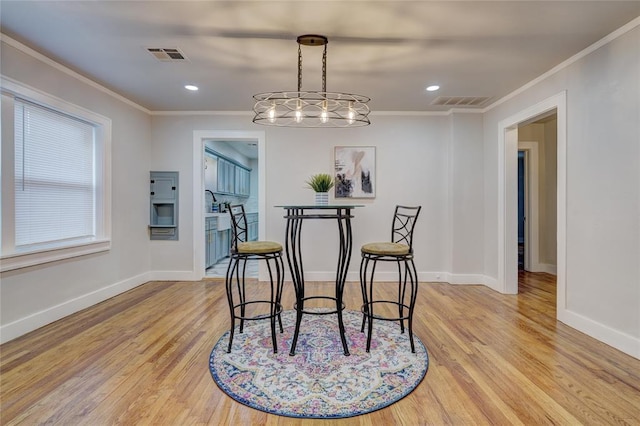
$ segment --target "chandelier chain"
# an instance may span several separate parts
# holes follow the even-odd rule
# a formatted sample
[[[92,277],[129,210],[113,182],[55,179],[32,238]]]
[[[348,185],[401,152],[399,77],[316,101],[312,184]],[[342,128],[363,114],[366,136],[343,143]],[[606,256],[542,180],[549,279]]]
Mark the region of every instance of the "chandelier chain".
[[[326,93],[326,72],[327,44],[325,44],[324,47],[323,55],[322,60],[322,91]]]
[[[302,45],[298,44],[298,92],[302,91],[301,90],[302,84],[302,57],[301,46]]]

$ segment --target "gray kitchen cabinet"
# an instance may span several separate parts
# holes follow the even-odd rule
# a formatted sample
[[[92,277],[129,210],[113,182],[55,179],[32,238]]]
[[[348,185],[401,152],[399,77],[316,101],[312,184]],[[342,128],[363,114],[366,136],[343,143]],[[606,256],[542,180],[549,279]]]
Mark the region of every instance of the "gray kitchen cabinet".
[[[205,263],[207,269],[212,266],[217,262],[216,255],[217,217],[210,217],[206,218],[205,229]]]
[[[229,195],[240,197],[250,197],[250,177],[251,169],[231,159],[225,157],[212,150],[206,150],[205,163],[205,182],[216,194]]]
[[[247,228],[248,237],[247,237],[249,241],[254,241],[258,240],[258,234],[259,230],[258,221],[258,213],[249,213],[246,215],[247,219]]]
[[[235,194],[235,170],[236,166],[229,161],[223,158],[219,157],[217,167],[217,192],[225,194]]]
[[[213,192],[217,192],[218,184],[218,157],[215,156],[208,152],[205,152],[205,168],[204,172],[205,176],[205,188],[210,190]]]
[[[235,169],[235,185],[236,195],[246,197],[250,197],[250,171],[242,167],[236,166]]]
[[[223,231],[216,231],[215,244],[215,263],[229,256],[230,252],[230,230],[225,230]]]

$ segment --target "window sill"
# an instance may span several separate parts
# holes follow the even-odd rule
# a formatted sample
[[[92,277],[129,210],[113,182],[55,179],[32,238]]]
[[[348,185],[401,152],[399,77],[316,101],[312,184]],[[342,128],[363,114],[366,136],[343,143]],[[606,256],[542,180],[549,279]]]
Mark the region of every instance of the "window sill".
[[[0,272],[4,272],[57,261],[76,257],[110,250],[111,243],[109,239],[96,241],[58,248],[35,251],[31,251],[27,253],[16,253],[0,256]]]

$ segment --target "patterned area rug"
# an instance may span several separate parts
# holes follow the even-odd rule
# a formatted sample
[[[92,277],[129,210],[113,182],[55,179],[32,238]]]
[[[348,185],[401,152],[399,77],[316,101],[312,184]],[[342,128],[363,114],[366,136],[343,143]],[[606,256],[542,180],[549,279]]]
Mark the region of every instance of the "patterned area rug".
[[[284,333],[278,333],[278,354],[273,354],[269,320],[246,322],[243,335],[236,330],[231,353],[227,353],[228,330],[218,341],[211,352],[209,366],[213,378],[220,388],[236,401],[261,411],[284,416],[306,418],[344,418],[368,413],[391,405],[404,397],[417,387],[427,372],[429,360],[426,348],[414,334],[416,353],[411,353],[407,332],[401,334],[398,322],[375,321],[370,353],[366,354],[366,334],[360,332],[362,313],[344,310],[343,317],[351,356],[344,356],[335,314],[322,316],[304,315],[295,356],[289,356],[290,345],[293,337],[295,321],[295,311],[284,311],[283,315]]]

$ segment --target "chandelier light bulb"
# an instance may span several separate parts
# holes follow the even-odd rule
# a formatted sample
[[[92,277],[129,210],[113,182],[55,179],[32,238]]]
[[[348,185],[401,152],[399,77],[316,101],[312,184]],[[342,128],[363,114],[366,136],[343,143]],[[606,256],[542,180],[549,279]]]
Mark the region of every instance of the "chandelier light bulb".
[[[302,112],[300,109],[297,109],[295,112],[295,119],[296,123],[298,123],[302,122],[303,119]]]
[[[327,108],[327,103],[325,100],[323,103],[323,108],[321,114],[320,119],[322,123],[327,123],[329,119]]]
[[[350,105],[347,116],[347,120],[349,124],[353,124],[355,120],[355,112],[351,106]]]
[[[275,106],[274,106],[269,110],[268,115],[268,120],[270,123],[274,123],[276,120],[276,115]]]

